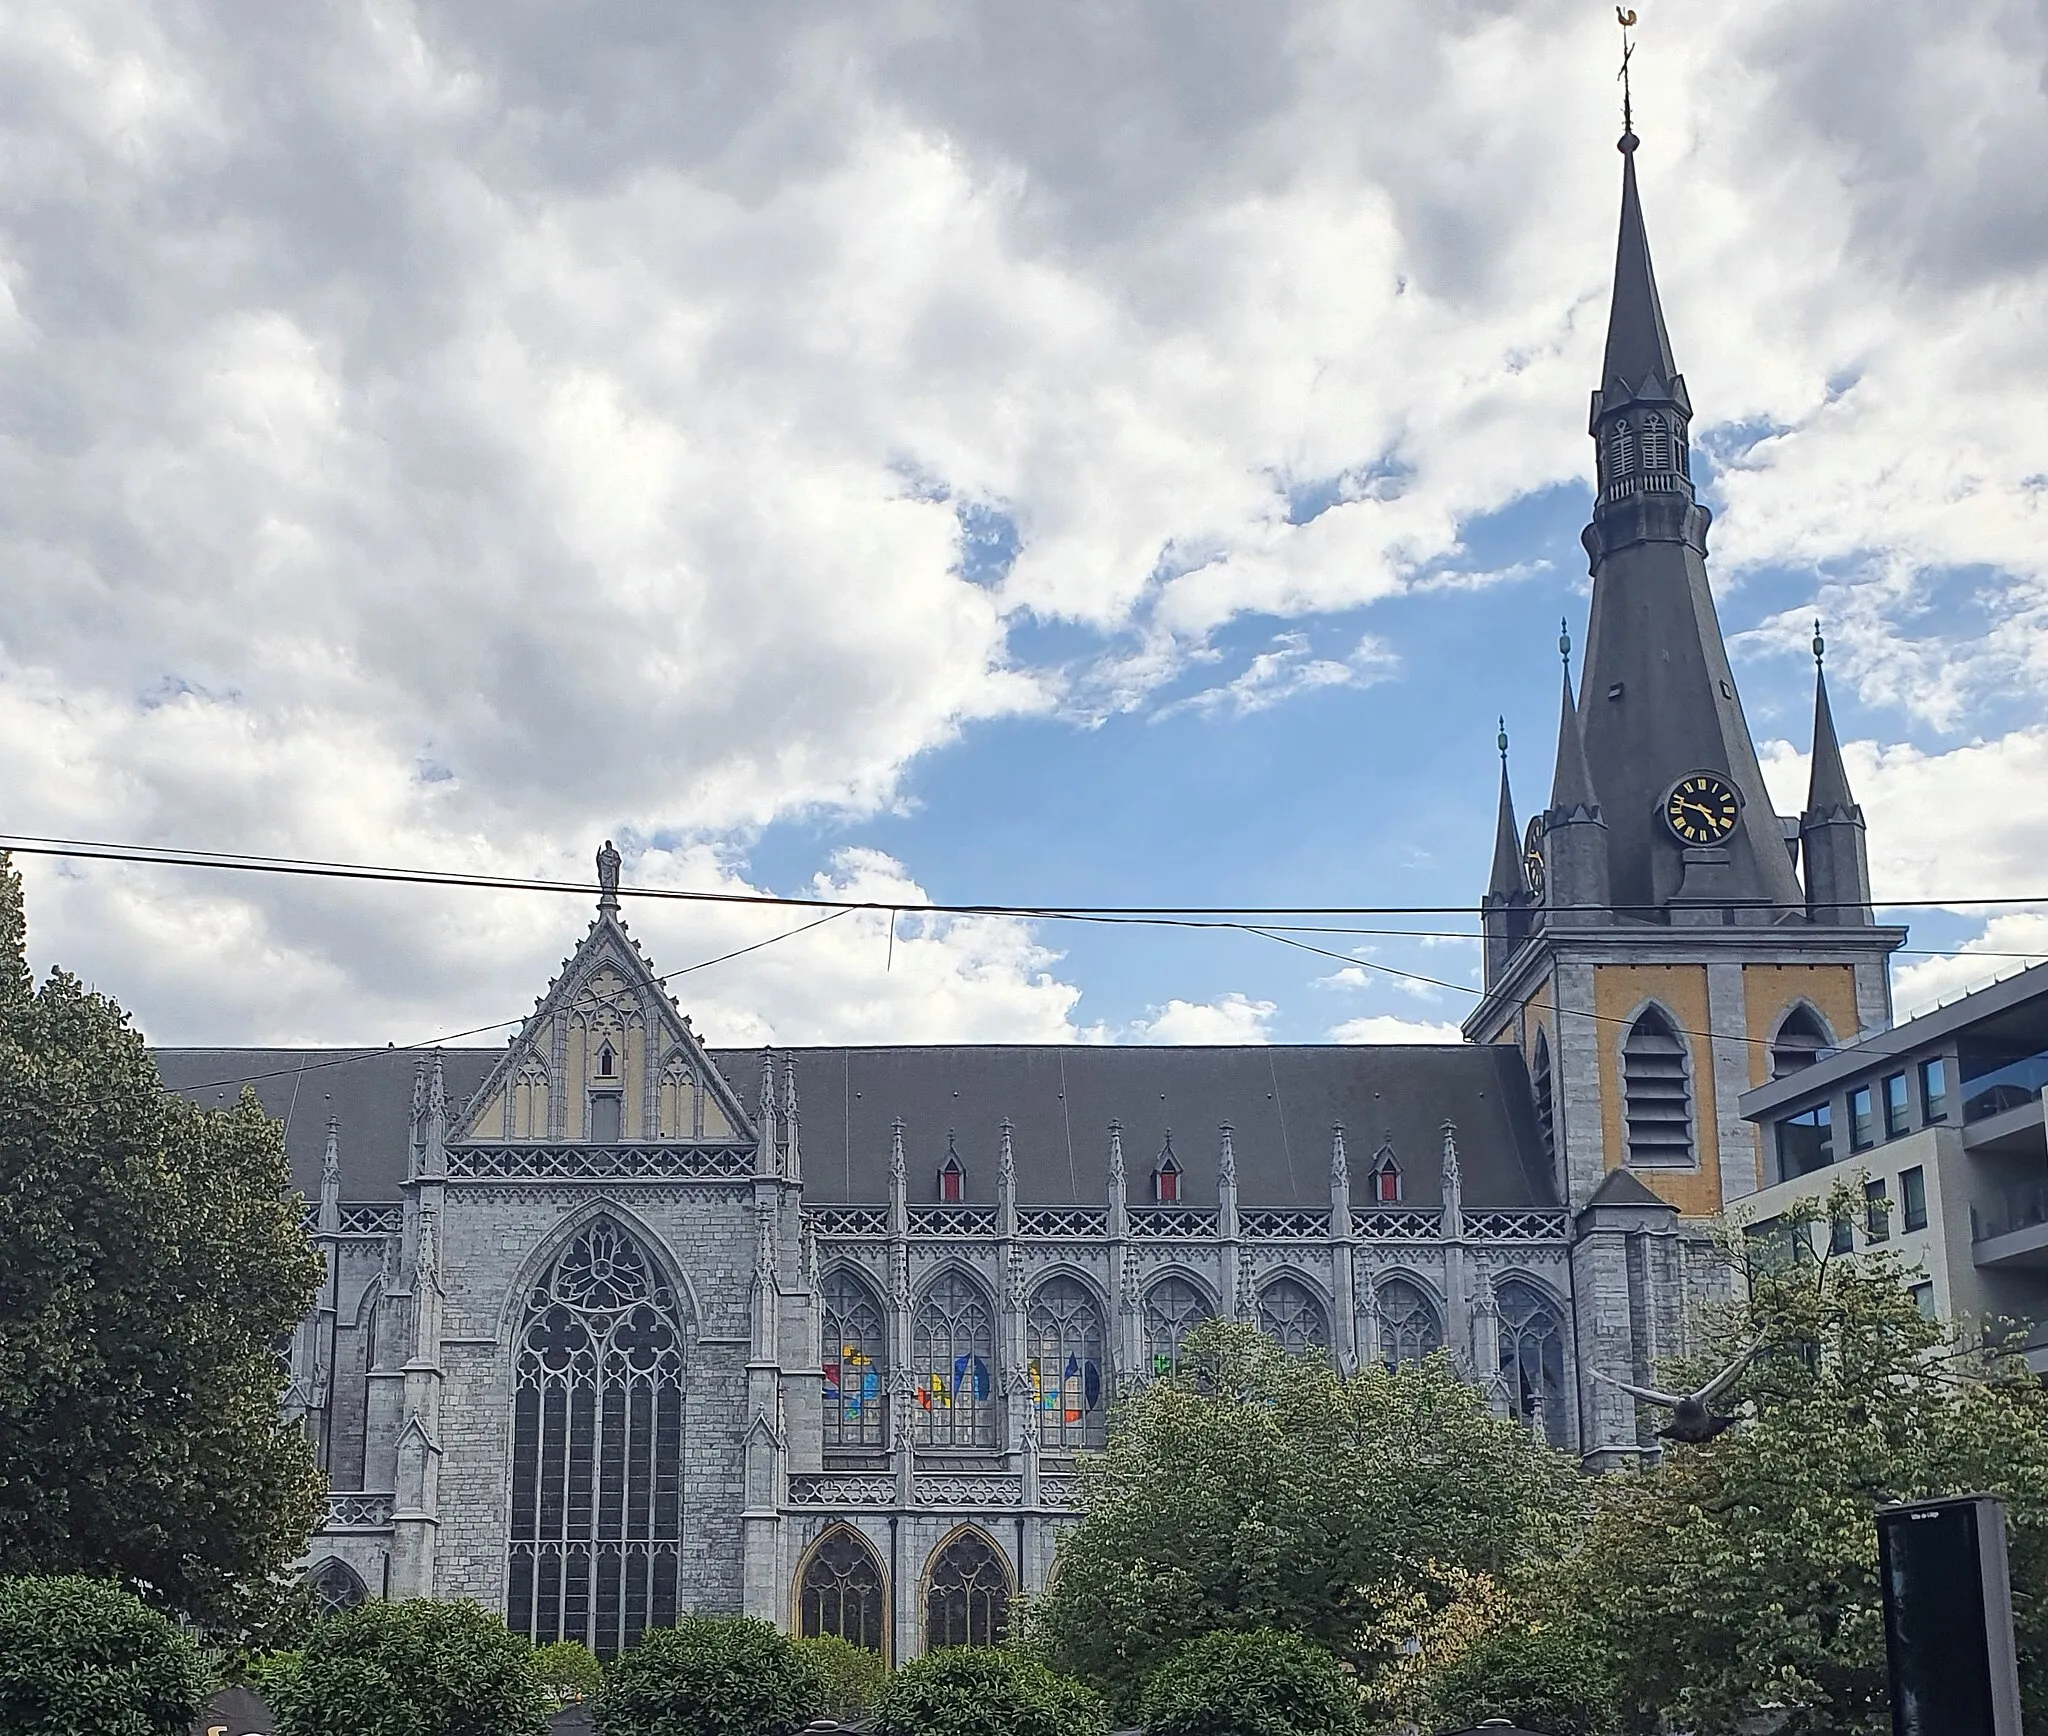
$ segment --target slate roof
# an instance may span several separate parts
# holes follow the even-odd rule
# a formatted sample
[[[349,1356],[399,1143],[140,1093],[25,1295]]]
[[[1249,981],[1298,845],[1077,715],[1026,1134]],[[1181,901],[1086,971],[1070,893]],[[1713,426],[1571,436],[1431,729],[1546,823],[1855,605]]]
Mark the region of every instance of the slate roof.
[[[1366,1204],[1364,1178],[1377,1147],[1390,1140],[1403,1172],[1403,1204],[1440,1204],[1441,1123],[1456,1122],[1466,1204],[1505,1207],[1555,1204],[1521,1055],[1511,1046],[1450,1045],[1171,1047],[978,1045],[777,1049],[796,1058],[806,1198],[818,1204],[884,1202],[891,1122],[903,1118],[911,1201],[933,1202],[950,1130],[966,1172],[965,1199],[994,1201],[1000,1121],[1011,1119],[1022,1205],[1100,1204],[1106,1196],[1109,1121],[1121,1120],[1131,1202],[1150,1200],[1149,1178],[1170,1128],[1186,1204],[1214,1204],[1221,1122],[1232,1123],[1241,1204],[1248,1207],[1327,1207],[1333,1123],[1344,1122],[1356,1203]],[[345,1200],[394,1201],[404,1178],[415,1050],[161,1049],[155,1055],[168,1087],[206,1103],[228,1103],[246,1078],[284,1127],[295,1180],[312,1197],[317,1191],[329,1110],[340,1119]],[[451,1113],[478,1089],[502,1048],[442,1051]],[[760,1050],[710,1051],[746,1105],[756,1100]]]

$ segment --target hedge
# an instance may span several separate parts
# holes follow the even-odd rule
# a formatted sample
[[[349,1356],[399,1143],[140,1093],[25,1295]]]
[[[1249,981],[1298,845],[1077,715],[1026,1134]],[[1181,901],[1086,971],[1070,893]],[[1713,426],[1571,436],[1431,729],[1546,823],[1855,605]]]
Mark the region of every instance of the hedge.
[[[0,1579],[0,1729],[8,1736],[186,1736],[206,1701],[207,1679],[196,1647],[167,1619],[112,1582],[69,1576]]]

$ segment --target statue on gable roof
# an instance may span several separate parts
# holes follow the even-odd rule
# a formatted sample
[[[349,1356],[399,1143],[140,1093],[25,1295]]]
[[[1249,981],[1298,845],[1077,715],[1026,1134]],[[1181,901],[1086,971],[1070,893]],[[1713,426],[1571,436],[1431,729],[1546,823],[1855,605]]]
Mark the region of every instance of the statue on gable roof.
[[[595,856],[602,905],[615,906],[619,887],[622,858],[608,838]]]

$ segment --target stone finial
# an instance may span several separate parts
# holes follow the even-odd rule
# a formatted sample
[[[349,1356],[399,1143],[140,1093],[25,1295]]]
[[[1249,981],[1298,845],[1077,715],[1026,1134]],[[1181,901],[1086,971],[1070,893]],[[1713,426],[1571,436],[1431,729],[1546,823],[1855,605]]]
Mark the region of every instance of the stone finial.
[[[1445,1233],[1448,1238],[1462,1234],[1462,1178],[1454,1123],[1446,1119],[1442,1126],[1442,1186]]]
[[[782,1106],[785,1128],[785,1143],[784,1173],[792,1179],[801,1179],[800,1126],[796,1078],[796,1063],[793,1053],[786,1053],[784,1060]]]
[[[1348,1160],[1345,1144],[1345,1128],[1341,1121],[1332,1126],[1332,1144],[1330,1176],[1333,1189],[1341,1186],[1348,1190],[1349,1180]]]
[[[889,1183],[892,1196],[901,1196],[906,1185],[907,1171],[904,1144],[905,1122],[899,1117],[893,1120],[889,1161]]]
[[[998,1187],[1000,1194],[1006,1196],[1015,1194],[1016,1175],[1013,1138],[1014,1124],[1006,1115],[1000,1123],[999,1148]]]
[[[1122,1130],[1120,1120],[1113,1119],[1109,1124],[1109,1190],[1113,1198],[1125,1198],[1127,1187],[1126,1166],[1121,1137]]]
[[[1234,1149],[1234,1128],[1227,1122],[1220,1125],[1221,1146],[1219,1156],[1218,1179],[1219,1190],[1228,1190],[1234,1192],[1237,1186],[1237,1170]],[[1170,1149],[1170,1133],[1167,1141]]]
[[[332,1234],[339,1230],[339,1207],[341,1191],[341,1173],[338,1117],[330,1110],[326,1133],[317,1221],[319,1230]]]

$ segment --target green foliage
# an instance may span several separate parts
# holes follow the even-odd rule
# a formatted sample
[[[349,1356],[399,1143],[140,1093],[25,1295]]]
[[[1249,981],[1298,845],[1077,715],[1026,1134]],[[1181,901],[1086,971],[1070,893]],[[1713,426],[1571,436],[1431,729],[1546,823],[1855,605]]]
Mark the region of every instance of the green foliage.
[[[602,1668],[593,1654],[584,1646],[572,1640],[560,1640],[537,1647],[532,1655],[536,1678],[552,1699],[560,1703],[595,1697],[603,1685]]]
[[[541,1736],[548,1719],[548,1699],[536,1677],[531,1645],[509,1633],[502,1620],[473,1603],[422,1599],[394,1603],[372,1602],[322,1621],[308,1640],[296,1671],[282,1671],[265,1687],[281,1736]]]
[[[196,1647],[163,1616],[111,1582],[78,1577],[0,1579],[0,1730],[11,1736],[185,1736],[206,1699],[206,1680]]]
[[[688,1617],[672,1629],[648,1631],[639,1645],[610,1665],[594,1718],[599,1736],[789,1736],[817,1716],[827,1694],[822,1665],[767,1622],[749,1618]]]
[[[1132,1709],[1143,1681],[1176,1646],[1205,1632],[1267,1629],[1298,1634],[1366,1673],[1390,1653],[1386,1614],[1413,1592],[1433,1598],[1444,1566],[1498,1572],[1543,1552],[1584,1504],[1576,1463],[1490,1411],[1443,1355],[1394,1370],[1373,1366],[1346,1381],[1319,1359],[1290,1357],[1250,1326],[1213,1322],[1188,1337],[1177,1374],[1154,1381],[1119,1409],[1106,1454],[1082,1465],[1085,1518],[1061,1543],[1057,1581],[1031,1614],[1032,1634],[1058,1666],[1103,1690],[1120,1711]]]
[[[233,1108],[208,1112],[165,1094],[141,1038],[116,1005],[55,970],[36,988],[25,963],[20,880],[0,853],[0,1573],[116,1574],[154,1603],[224,1630],[261,1625],[279,1603],[281,1576],[319,1516],[323,1488],[305,1437],[278,1419],[283,1377],[275,1350],[314,1300],[322,1266],[302,1232],[279,1130],[249,1093]]]
[[[1703,1377],[1760,1333],[1766,1345],[1727,1398],[1753,1416],[1701,1448],[1673,1447],[1658,1467],[1601,1481],[1585,1546],[1559,1567],[1558,1590],[1613,1647],[1626,1719],[1721,1730],[1782,1706],[1788,1735],[1881,1736],[1888,1726],[1874,1512],[1889,1501],[1982,1491],[2007,1497],[2021,1676],[2029,1726],[2048,1727],[2048,1389],[1998,1343],[1970,1346],[1920,1315],[1896,1258],[1877,1252],[1849,1262],[1818,1259],[1750,1273],[1750,1296],[1709,1323],[1708,1346],[1674,1378]],[[1824,1222],[1862,1204],[1853,1184],[1799,1212],[1800,1223]]]
[[[303,1663],[303,1654],[298,1649],[265,1653],[248,1658],[236,1673],[238,1682],[251,1688],[272,1705],[291,1692]]]
[[[1006,1649],[961,1647],[933,1651],[903,1666],[890,1678],[877,1699],[869,1736],[1108,1736],[1108,1710],[1092,1692],[1020,1652]]]
[[[889,1673],[878,1654],[834,1635],[795,1639],[796,1648],[815,1662],[825,1684],[823,1713],[843,1723],[856,1722],[870,1711]]]
[[[1428,1703],[1437,1724],[1465,1728],[1498,1717],[1542,1736],[1606,1736],[1617,1727],[1618,1693],[1611,1656],[1599,1637],[1574,1623],[1540,1625],[1511,1620],[1492,1627],[1433,1677]]]
[[[1351,1736],[1360,1728],[1360,1699],[1356,1686],[1328,1652],[1297,1636],[1264,1632],[1216,1632],[1199,1637],[1170,1655],[1145,1685],[1139,1714],[1146,1736]]]

